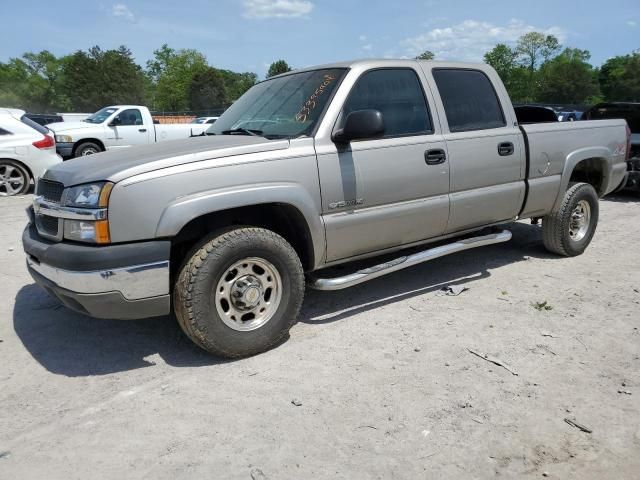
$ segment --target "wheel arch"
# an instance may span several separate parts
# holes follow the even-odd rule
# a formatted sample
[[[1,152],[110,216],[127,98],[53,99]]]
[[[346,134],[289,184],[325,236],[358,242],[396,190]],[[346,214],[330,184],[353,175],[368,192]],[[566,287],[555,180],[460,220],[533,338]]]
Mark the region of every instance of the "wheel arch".
[[[105,143],[100,140],[96,138],[84,138],[75,142],[73,147],[72,154],[74,157],[77,150],[80,146],[81,145],[85,143],[96,143],[103,150],[101,151],[106,151],[106,149],[104,144]]]
[[[172,238],[172,262],[181,261],[186,252],[199,240],[213,231],[230,226],[248,225],[270,229],[284,237],[297,252],[306,271],[313,270],[324,257],[325,239],[322,221],[309,196],[300,186],[264,186],[246,191],[214,192],[207,194],[198,194],[178,199],[166,208],[160,218],[156,231],[156,237]]]
[[[554,204],[554,210],[557,210],[561,205],[564,193],[572,182],[582,182],[591,184],[601,198],[607,191],[611,175],[611,153],[608,148],[600,147],[593,147],[573,151],[566,159],[559,191]]]

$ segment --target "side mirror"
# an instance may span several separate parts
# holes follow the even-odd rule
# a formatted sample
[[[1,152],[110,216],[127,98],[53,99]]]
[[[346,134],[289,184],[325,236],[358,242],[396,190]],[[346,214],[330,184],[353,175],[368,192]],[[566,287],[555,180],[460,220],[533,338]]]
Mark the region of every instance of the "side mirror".
[[[374,138],[382,136],[385,130],[384,122],[382,113],[377,110],[369,109],[351,112],[345,120],[344,127],[334,132],[332,136],[333,141],[337,143],[348,143],[354,140]]]
[[[121,125],[121,120],[118,115],[112,119],[112,121],[107,125],[110,126],[116,126]]]

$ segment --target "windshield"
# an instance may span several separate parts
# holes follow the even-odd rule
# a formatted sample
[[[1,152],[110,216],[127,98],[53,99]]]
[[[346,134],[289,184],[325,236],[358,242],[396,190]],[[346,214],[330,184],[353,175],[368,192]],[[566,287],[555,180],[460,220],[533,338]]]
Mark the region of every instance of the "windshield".
[[[194,124],[204,124],[206,122],[206,118],[204,117],[200,117],[200,118],[193,119],[191,123]]]
[[[268,138],[293,138],[311,134],[320,118],[329,99],[345,73],[346,69],[323,69],[292,74],[264,81],[254,86],[235,102],[207,131],[209,135],[232,134],[259,135]]]
[[[98,124],[103,123],[107,118],[117,111],[117,108],[111,107],[106,107],[93,114],[83,121],[89,123]]]

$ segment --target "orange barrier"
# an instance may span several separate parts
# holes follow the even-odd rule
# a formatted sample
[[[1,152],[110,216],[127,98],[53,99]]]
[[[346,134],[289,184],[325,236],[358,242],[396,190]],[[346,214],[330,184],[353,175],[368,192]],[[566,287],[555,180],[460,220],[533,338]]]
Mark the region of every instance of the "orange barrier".
[[[179,115],[165,116],[153,115],[153,119],[158,121],[161,124],[183,124],[190,123],[197,117],[192,115]]]

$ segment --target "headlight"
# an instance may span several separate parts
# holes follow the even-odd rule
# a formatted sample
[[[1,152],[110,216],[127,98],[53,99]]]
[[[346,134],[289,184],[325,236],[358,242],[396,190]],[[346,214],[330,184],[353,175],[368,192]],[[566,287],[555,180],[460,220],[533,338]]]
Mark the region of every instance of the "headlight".
[[[67,135],[55,135],[55,139],[57,143],[72,143],[73,141],[71,136]]]
[[[66,206],[84,208],[93,208],[106,207],[108,203],[108,198],[112,188],[113,188],[113,184],[109,182],[103,182],[101,183],[89,184],[81,185],[67,189],[65,193],[65,198],[64,205]]]
[[[102,182],[98,183],[81,185],[66,189],[64,195],[64,207],[84,208],[93,210],[94,218],[101,218],[99,219],[86,220],[64,219],[64,238],[69,240],[100,244],[110,243],[110,235],[106,209],[108,205],[109,197],[114,184],[110,182]]]
[[[108,224],[108,220],[90,221],[70,220],[65,218],[64,223],[64,238],[69,240],[100,244],[110,243],[110,236]]]

